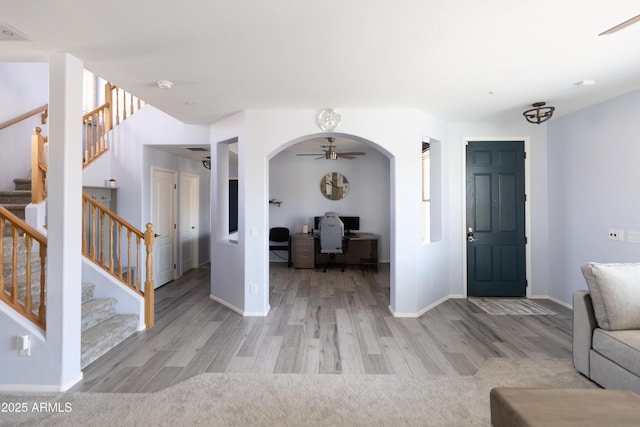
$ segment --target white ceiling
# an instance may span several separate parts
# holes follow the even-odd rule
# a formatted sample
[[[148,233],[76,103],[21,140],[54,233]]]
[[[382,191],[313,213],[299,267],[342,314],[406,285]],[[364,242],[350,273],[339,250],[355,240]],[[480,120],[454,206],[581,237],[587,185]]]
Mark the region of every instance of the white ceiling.
[[[639,0],[448,0],[349,0],[243,0],[135,0],[60,0],[43,2],[36,0],[0,0],[0,23],[8,25],[25,35],[29,41],[0,41],[0,61],[46,61],[50,52],[68,52],[83,60],[86,68],[131,92],[169,114],[188,123],[209,123],[243,109],[348,108],[418,108],[447,121],[500,121],[523,120],[520,113],[536,100],[555,106],[558,116],[640,88],[640,23],[604,37],[598,34],[640,13]],[[160,79],[175,82],[172,90],[160,90],[154,83]],[[595,80],[594,86],[576,86],[581,80]]]

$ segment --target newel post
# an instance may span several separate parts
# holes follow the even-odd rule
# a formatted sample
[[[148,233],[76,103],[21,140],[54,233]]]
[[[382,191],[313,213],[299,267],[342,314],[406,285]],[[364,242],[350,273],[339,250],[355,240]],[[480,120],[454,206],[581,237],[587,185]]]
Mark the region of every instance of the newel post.
[[[154,325],[154,292],[153,269],[152,253],[154,241],[155,238],[151,223],[147,223],[144,238],[146,250],[146,278],[144,286],[145,310],[145,323],[147,328],[152,328]]]
[[[106,104],[104,120],[104,128],[105,133],[113,128],[113,97],[112,92],[114,87],[111,83],[107,82],[105,84],[105,104]]]
[[[47,166],[45,162],[44,146],[45,142],[45,137],[41,135],[42,128],[35,126],[31,141],[31,149],[32,195],[32,203],[37,204],[42,202],[46,196],[45,179],[45,175],[47,170]]]

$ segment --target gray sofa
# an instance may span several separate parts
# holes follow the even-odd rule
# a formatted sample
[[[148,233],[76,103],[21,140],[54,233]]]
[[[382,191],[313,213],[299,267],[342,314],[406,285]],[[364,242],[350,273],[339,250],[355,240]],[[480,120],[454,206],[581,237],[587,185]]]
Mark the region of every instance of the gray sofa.
[[[578,371],[605,388],[630,390],[640,394],[640,264],[606,264],[588,263],[583,265],[582,269],[589,291],[575,291],[573,297],[573,364]]]

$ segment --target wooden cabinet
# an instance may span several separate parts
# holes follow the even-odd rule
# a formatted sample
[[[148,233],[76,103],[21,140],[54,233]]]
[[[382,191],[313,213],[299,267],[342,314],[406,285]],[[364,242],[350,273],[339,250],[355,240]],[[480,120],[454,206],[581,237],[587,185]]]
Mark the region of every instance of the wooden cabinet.
[[[315,266],[314,251],[315,253],[314,238],[311,234],[294,234],[292,237],[294,268],[309,268],[313,269]]]

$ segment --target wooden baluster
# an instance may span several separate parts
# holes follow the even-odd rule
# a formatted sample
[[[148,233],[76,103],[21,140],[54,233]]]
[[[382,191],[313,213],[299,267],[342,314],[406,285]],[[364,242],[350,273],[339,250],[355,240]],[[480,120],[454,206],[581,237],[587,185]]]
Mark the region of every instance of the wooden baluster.
[[[98,220],[97,215],[96,208],[92,203],[90,208],[91,214],[91,222],[90,226],[91,232],[91,256],[93,260],[98,261],[97,252],[97,235],[96,224]]]
[[[119,90],[117,86],[114,86],[116,97],[115,103],[114,107],[116,111],[116,125],[119,125],[120,121],[119,114],[120,110],[119,97]]]
[[[18,247],[17,243],[18,235],[18,231],[14,224],[12,227],[11,235],[12,237],[12,276],[11,293],[12,302],[15,306],[18,301],[17,273]]]
[[[103,210],[99,209],[99,233],[100,238],[99,253],[99,258],[100,264],[105,265],[104,254],[104,244],[105,246],[104,237],[104,227],[105,215]]]
[[[141,288],[141,262],[140,264],[141,256],[141,244],[140,246],[141,241],[140,237],[136,237],[136,263],[137,269],[134,282],[135,284],[136,290],[144,292],[144,288]]]
[[[32,267],[31,262],[31,258],[32,238],[25,233],[24,235],[26,251],[26,264],[25,268],[26,282],[26,292],[25,296],[24,305],[26,312],[30,315],[32,315],[32,301],[31,288],[32,282],[31,271]]]
[[[88,211],[87,207],[87,203],[83,198],[82,205],[82,236],[81,249],[83,254],[87,255],[87,235],[86,231],[87,223],[87,215]]]
[[[122,92],[123,102],[122,106],[123,110],[123,120],[124,122],[127,118],[127,102],[126,100],[127,96],[127,92],[123,90]]]
[[[46,257],[47,247],[41,243],[40,246],[40,266],[41,264],[40,273],[40,300],[39,309],[38,313],[40,322],[43,328],[47,327],[46,326],[46,316],[45,293],[46,285],[45,281],[46,273]]]
[[[154,327],[154,293],[153,270],[153,264],[152,255],[154,240],[154,234],[151,223],[146,223],[146,230],[144,236],[146,251],[146,279],[144,287],[145,305],[145,323],[148,329]]]
[[[113,275],[115,262],[113,251],[113,243],[114,223],[113,218],[109,215],[107,215],[108,224],[109,236],[107,240],[108,249],[109,265],[109,270]]]
[[[130,230],[127,234],[127,282],[130,286],[134,283],[134,279],[131,274],[131,239],[132,233]],[[140,267],[139,265],[138,268]]]
[[[118,275],[121,280],[122,278],[123,271],[122,256],[122,225],[119,221],[117,224],[117,232],[118,240],[117,238],[118,248]]]
[[[133,94],[130,94],[130,115],[133,115],[134,113],[134,99]]]
[[[90,128],[88,123],[88,119],[83,119],[85,137],[84,140],[84,155],[83,164],[85,165],[89,162],[90,158],[89,153],[90,143],[89,134]]]

